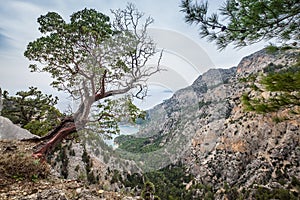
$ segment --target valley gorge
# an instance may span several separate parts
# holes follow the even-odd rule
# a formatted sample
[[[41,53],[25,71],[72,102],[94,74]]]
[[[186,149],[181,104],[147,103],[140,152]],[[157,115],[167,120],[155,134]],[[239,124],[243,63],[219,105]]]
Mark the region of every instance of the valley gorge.
[[[48,158],[53,176],[74,181],[82,191],[92,186],[85,187],[83,181],[97,187],[89,194],[91,199],[111,199],[102,195],[103,191],[120,193],[124,192],[131,195],[112,195],[116,199],[142,199],[141,195],[145,181],[151,181],[156,189],[155,195],[163,199],[296,199],[300,198],[300,95],[298,88],[287,91],[270,90],[263,80],[270,74],[279,73],[299,74],[300,50],[296,48],[292,48],[270,52],[263,49],[242,59],[240,63],[235,67],[224,69],[211,69],[198,77],[191,86],[176,91],[173,96],[162,103],[147,111],[147,116],[140,126],[139,132],[133,135],[117,137],[115,141],[119,148],[114,149],[106,145],[98,135],[91,133],[87,133],[66,141]],[[48,198],[44,191],[38,191],[22,194],[22,198],[14,199],[38,199],[38,193],[42,194]],[[63,199],[83,199],[88,197],[80,197],[83,193],[74,193],[74,198],[64,190],[65,198],[59,197],[59,191],[57,198]],[[6,143],[0,150],[4,156],[7,148]],[[13,195],[3,196],[0,199],[10,199]]]

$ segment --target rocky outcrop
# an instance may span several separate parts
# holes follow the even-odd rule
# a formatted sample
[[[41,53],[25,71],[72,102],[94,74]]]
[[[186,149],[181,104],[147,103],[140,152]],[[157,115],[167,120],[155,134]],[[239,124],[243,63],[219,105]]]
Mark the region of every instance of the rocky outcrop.
[[[39,137],[37,136],[32,134],[28,131],[14,124],[8,119],[4,117],[0,116],[0,139],[4,139],[13,140],[17,139],[18,140],[31,138],[35,137]]]

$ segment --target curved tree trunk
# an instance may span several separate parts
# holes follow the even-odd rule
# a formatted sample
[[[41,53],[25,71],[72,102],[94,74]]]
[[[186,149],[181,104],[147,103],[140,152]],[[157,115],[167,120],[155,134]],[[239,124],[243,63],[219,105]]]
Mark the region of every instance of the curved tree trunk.
[[[46,155],[52,151],[53,151],[56,146],[64,139],[71,134],[78,131],[83,129],[88,121],[88,117],[90,112],[91,106],[95,101],[95,97],[87,97],[80,105],[77,111],[73,116],[67,117],[60,123],[60,125],[55,128],[45,136],[40,138],[36,138],[26,139],[25,141],[41,142],[39,144],[35,146],[36,151],[33,153],[33,157],[40,158],[45,158]]]
[[[67,120],[63,120],[62,123],[49,134],[44,137],[32,140],[38,141],[42,142],[36,146],[37,150],[33,153],[33,157],[39,158],[43,158],[49,153],[54,150],[55,147],[65,138],[71,134],[77,131],[76,126],[74,120],[72,121],[70,121],[69,117]]]

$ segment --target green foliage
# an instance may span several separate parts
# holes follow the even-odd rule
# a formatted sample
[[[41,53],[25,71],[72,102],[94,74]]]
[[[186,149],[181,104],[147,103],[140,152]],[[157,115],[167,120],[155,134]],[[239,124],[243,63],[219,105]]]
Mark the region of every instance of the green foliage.
[[[256,80],[257,76],[257,74],[250,74],[249,76],[240,78],[239,81],[240,82],[242,83],[253,82]]]
[[[153,183],[149,181],[147,181],[146,183],[145,181],[144,187],[142,191],[141,195],[144,199],[145,200],[152,200],[155,193],[155,187]]]
[[[272,112],[276,111],[284,107],[300,105],[300,68],[298,64],[290,67],[284,67],[281,65],[275,65],[272,63],[263,69],[267,75],[261,77],[260,83],[264,88],[252,88],[252,90],[261,91],[269,91],[269,97],[267,98],[260,97],[254,98],[250,98],[248,94],[242,94],[241,100],[244,106],[246,111],[255,111],[259,113],[263,113]],[[275,122],[280,122],[281,119],[274,118]],[[250,78],[244,79],[246,80]]]
[[[70,87],[74,84],[76,80],[74,76],[83,65],[83,63],[87,63],[88,53],[94,51],[94,47],[96,46],[100,47],[101,42],[110,37],[112,33],[111,25],[109,19],[109,17],[92,9],[86,9],[73,13],[70,17],[70,21],[68,24],[58,13],[50,12],[45,15],[40,16],[37,20],[40,26],[39,30],[44,36],[28,44],[27,49],[24,54],[28,59],[37,61],[41,63],[45,63],[47,64],[40,69],[37,65],[30,65],[30,69],[33,71],[41,70],[50,73],[55,80],[51,83],[55,87],[62,89],[62,85],[66,84]],[[90,67],[86,66],[86,70]]]
[[[283,65],[276,65],[272,63],[269,64],[265,67],[263,68],[263,72],[269,74],[269,73],[273,73],[278,71],[284,67]]]
[[[70,146],[67,145],[69,144],[63,144],[65,145],[60,144],[55,147],[54,151],[57,152],[55,159],[55,162],[52,162],[52,163],[54,166],[58,164],[58,163],[62,164],[60,166],[60,175],[64,178],[68,178],[69,173],[68,169],[69,169],[68,163],[69,165],[69,157],[67,153],[68,150],[70,150]],[[51,158],[53,158],[54,154],[49,154],[47,158],[48,163],[51,163]]]
[[[153,200],[161,200],[161,198],[160,197],[155,195],[153,198]]]
[[[279,51],[279,48],[276,46],[272,44],[271,44],[265,48],[266,52],[270,54],[273,54]]]
[[[255,110],[251,103],[250,104],[250,99],[248,94],[246,93],[244,93],[241,98],[242,103],[244,106],[246,111],[253,111]]]
[[[123,184],[127,187],[133,188],[137,187],[142,189],[143,187],[143,179],[144,177],[139,174],[135,173],[133,174],[126,174],[125,178],[123,179],[121,180],[123,180]]]
[[[284,117],[280,117],[276,116],[271,119],[276,123],[279,123],[284,121],[288,119],[289,118]]]
[[[278,52],[283,51],[289,50],[295,48],[293,47],[288,45],[284,45],[280,47],[279,47],[275,45],[271,44],[269,45],[265,48],[265,49],[268,54],[274,54]],[[296,43],[292,44],[296,46]]]
[[[294,175],[292,178],[291,185],[293,186],[300,187],[300,180],[298,180]]]
[[[237,188],[233,187],[230,187],[225,181],[224,186],[225,192],[227,199],[245,199],[241,197],[243,196],[238,192]]]
[[[200,109],[205,106],[209,105],[213,102],[210,101],[206,102],[202,100],[201,102],[200,100],[198,104],[199,108]]]
[[[116,183],[123,181],[122,177],[119,171],[115,170],[113,170],[113,174],[111,180],[111,184]]]
[[[4,107],[1,113],[3,116],[9,118],[14,124],[18,124],[22,127],[28,130],[32,133],[40,136],[45,134],[49,132],[54,127],[60,123],[60,119],[63,115],[54,106],[57,104],[58,98],[51,95],[44,94],[35,87],[30,87],[28,91],[20,91],[16,93],[16,96],[9,96],[8,92],[5,91],[3,97],[3,103]]]
[[[250,87],[252,90],[256,91],[260,90],[258,86],[255,84],[251,84]]]
[[[118,126],[118,123],[121,119],[120,115],[121,111],[121,107],[116,105],[119,104],[120,106],[120,101],[108,99],[106,99],[103,101],[98,103],[97,107],[98,111],[97,113],[93,114],[93,118],[98,119],[97,121],[97,125],[95,128],[99,130],[94,131],[106,135],[109,139],[111,136],[111,134],[117,134],[121,131],[120,130]],[[118,109],[115,108],[117,107]]]
[[[69,160],[68,156],[66,152],[67,151],[66,147],[64,147],[60,150],[60,154],[59,154],[61,162],[62,162],[61,167],[61,171],[60,169],[61,174],[64,178],[68,178],[68,174],[69,174],[68,170],[68,166]]]
[[[50,12],[38,18],[39,30],[42,34],[42,36],[28,44],[24,54],[29,60],[35,62],[29,66],[32,72],[48,72],[52,77],[54,81],[50,84],[59,90],[62,90],[70,94],[76,101],[81,103],[76,113],[76,119],[82,120],[77,123],[96,132],[106,134],[109,138],[113,133],[119,133],[118,122],[125,119],[131,122],[144,117],[145,113],[140,111],[132,102],[132,97],[142,98],[145,96],[147,88],[146,83],[147,78],[160,70],[159,66],[149,68],[146,63],[156,52],[156,46],[152,40],[147,34],[147,28],[154,21],[150,17],[143,19],[144,14],[138,11],[133,4],[128,4],[125,10],[112,10],[113,21],[108,16],[93,9],[83,9],[72,14],[69,21],[63,19],[58,13]],[[125,94],[130,93],[122,99],[120,94]],[[92,112],[92,116],[87,114]],[[112,96],[118,96],[113,99]]]
[[[292,92],[296,91],[296,92],[300,91],[300,69],[299,71],[293,72],[287,72],[271,73],[264,77],[263,78],[261,81],[261,83],[265,86],[268,91],[274,92],[278,91],[287,92]]]
[[[181,200],[192,199],[192,197],[196,195],[197,188],[193,187],[189,190],[186,190],[186,185],[184,184],[189,182],[194,179],[192,175],[186,175],[186,168],[180,163],[176,165],[170,165],[162,169],[156,171],[148,172],[142,175],[142,177],[136,174],[131,175],[127,175],[127,178],[123,182],[126,187],[136,187],[141,188],[145,191],[145,185],[142,180],[146,180],[145,184],[150,182],[151,182],[155,188],[155,194],[153,197],[155,200],[155,195],[161,199],[168,200],[174,199]],[[151,188],[153,187],[148,187]],[[211,192],[211,187],[210,190]]]
[[[284,200],[288,199],[290,200],[294,200],[298,199],[297,197],[292,194],[289,190],[281,188],[271,190],[264,187],[260,187],[256,190],[255,197],[258,200],[264,200],[275,199]]]
[[[298,27],[300,16],[300,4],[298,0],[263,0],[259,1],[245,0],[228,0],[217,10],[220,12],[209,12],[208,1],[204,1],[182,0],[181,4],[182,10],[185,14],[185,18],[186,22],[191,24],[195,23],[199,26],[200,30],[199,34],[203,37],[207,37],[209,41],[215,41],[219,49],[223,49],[232,43],[235,47],[241,47],[258,42],[262,40],[268,40],[272,38],[275,38],[282,42],[292,40],[299,41],[299,25]],[[277,49],[272,49],[273,51]]]
[[[93,163],[87,151],[85,146],[84,145],[84,150],[82,156],[82,161],[84,162],[85,166],[87,180],[89,184],[94,184],[98,181],[97,180],[95,176],[93,170],[92,172]]]
[[[168,200],[176,200],[199,199],[211,200],[215,199],[215,191],[213,187],[214,186],[197,183],[195,184],[193,175],[186,173],[186,167],[179,163],[175,165],[170,165],[157,171],[153,171],[142,174],[127,174],[123,180],[120,172],[114,170],[113,182],[119,182],[123,183],[125,187],[138,188],[142,190],[142,197],[147,200],[150,195],[154,199],[155,195],[161,199]],[[300,185],[300,181],[295,177],[290,177],[291,181],[287,189],[281,188],[268,189],[264,187],[253,188],[249,187],[239,191],[237,187],[231,186],[225,182],[223,188],[224,190],[221,195],[227,199],[249,199],[249,194],[253,195],[257,199],[261,200],[274,199],[283,199],[281,200],[290,199],[298,199],[299,194],[291,192],[293,188],[299,191]],[[190,183],[192,181],[194,182],[187,191],[186,187],[186,183]]]
[[[81,166],[77,165],[74,170],[77,172],[79,172],[80,168],[80,167]]]
[[[121,135],[121,136],[116,137],[114,141],[119,144],[119,147],[118,148],[129,152],[136,153],[145,153],[155,151],[162,147],[159,146],[163,138],[162,137],[146,138],[141,138],[130,135]]]
[[[129,110],[129,118],[131,121],[132,122],[136,123],[137,121],[137,119],[143,119],[141,120],[145,119],[146,115],[146,112],[145,111],[141,111],[137,106],[132,103],[132,99],[127,99],[129,100],[125,101],[125,107],[126,105],[128,112]]]
[[[96,95],[96,100],[102,99],[113,95],[126,93],[133,88],[138,88],[139,90],[136,95],[142,94],[144,91],[143,79],[160,70],[154,68],[146,70],[140,70],[146,67],[146,61],[156,53],[155,45],[151,39],[147,35],[146,29],[154,20],[149,17],[142,23],[144,14],[138,11],[131,3],[123,10],[110,10],[115,18],[112,22],[108,16],[93,9],[86,8],[71,15],[69,22],[65,21],[58,13],[50,12],[38,18],[39,30],[43,36],[28,44],[24,54],[29,60],[39,62],[41,65],[32,64],[28,67],[34,72],[48,72],[54,80],[52,84],[55,88],[68,92],[75,98],[79,98],[85,95]],[[108,88],[114,88],[108,92]]]
[[[110,138],[112,134],[116,134],[120,133],[120,130],[118,124],[120,122],[132,124],[136,124],[136,120],[141,119],[139,120],[143,120],[145,117],[146,112],[140,109],[132,103],[133,99],[128,95],[124,96],[124,97],[112,100],[113,99],[106,99],[98,103],[97,106],[98,112],[94,114],[93,112],[93,118],[98,119],[97,124],[93,123],[96,128],[95,132],[101,133],[107,137]]]

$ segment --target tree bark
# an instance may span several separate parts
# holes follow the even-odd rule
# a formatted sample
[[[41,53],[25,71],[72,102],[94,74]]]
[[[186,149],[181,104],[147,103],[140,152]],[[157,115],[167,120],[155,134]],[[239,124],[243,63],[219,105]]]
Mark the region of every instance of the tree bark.
[[[68,119],[63,120],[60,125],[47,135],[43,137],[39,138],[34,138],[30,140],[33,141],[39,141],[40,143],[34,148],[38,149],[34,152],[32,156],[36,158],[41,158],[39,159],[45,158],[46,155],[52,151],[53,151],[56,146],[64,139],[68,136],[77,131],[76,126],[74,120],[70,120],[70,118],[66,118]]]
[[[42,159],[46,157],[58,144],[62,142],[62,140],[73,133],[83,129],[85,126],[88,120],[88,116],[90,112],[91,106],[95,100],[95,96],[90,96],[92,97],[87,97],[80,105],[77,111],[73,116],[67,117],[63,120],[62,121],[59,126],[58,125],[55,129],[45,136],[40,138],[33,138],[25,140],[28,141],[41,142],[36,146],[35,147],[36,151],[34,151],[33,156],[34,157]]]

